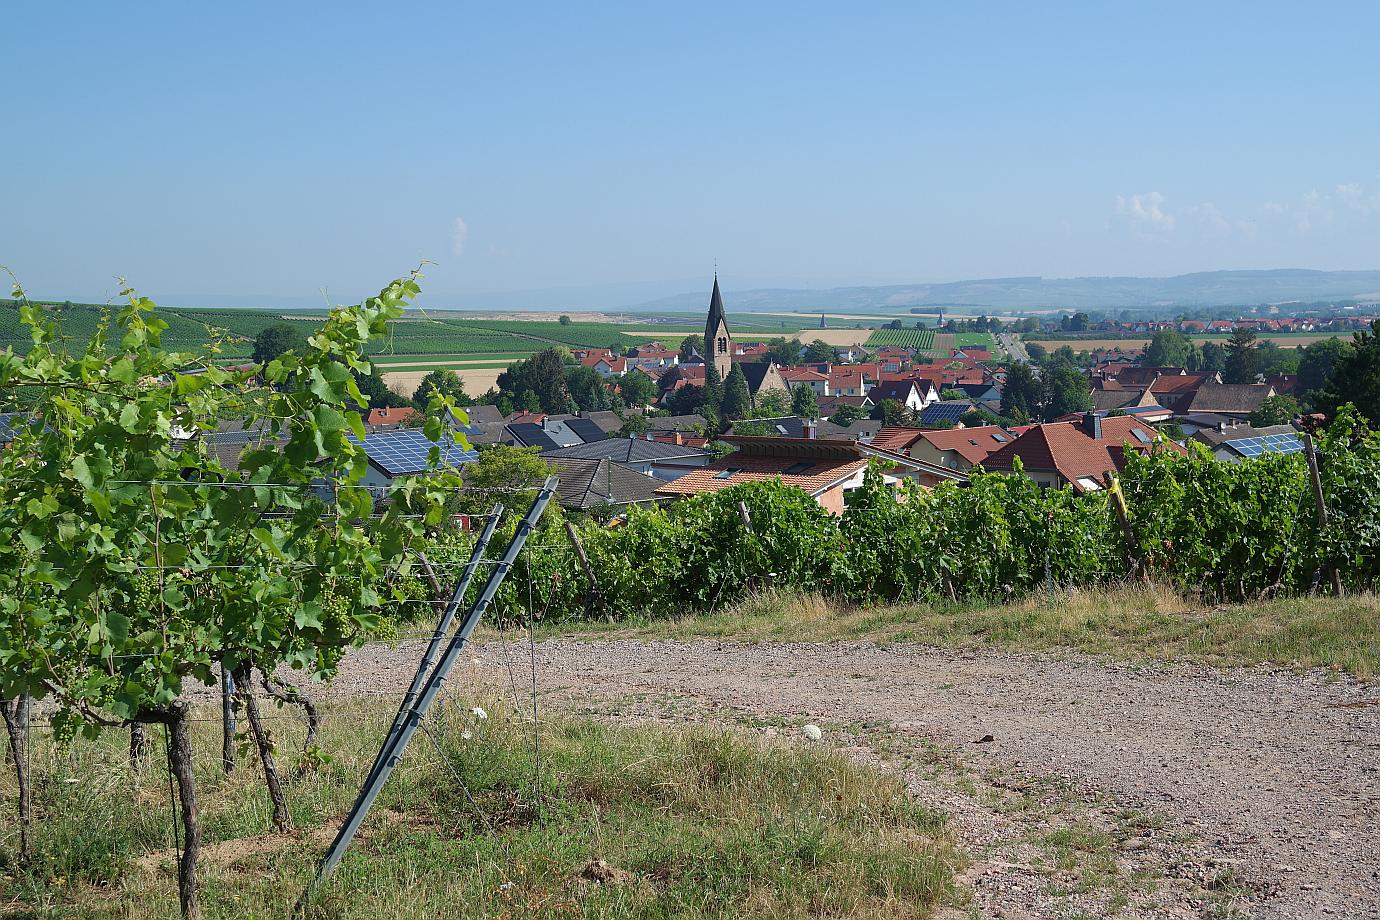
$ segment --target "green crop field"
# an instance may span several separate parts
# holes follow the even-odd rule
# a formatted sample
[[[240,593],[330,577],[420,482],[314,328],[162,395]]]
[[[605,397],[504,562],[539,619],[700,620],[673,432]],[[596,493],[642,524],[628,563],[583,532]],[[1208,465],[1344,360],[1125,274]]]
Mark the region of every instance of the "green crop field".
[[[872,332],[865,344],[869,348],[890,345],[916,349],[920,351],[928,351],[933,350],[935,341],[935,332],[931,329],[877,329]]]
[[[388,335],[369,344],[369,355],[410,358],[436,355],[460,360],[489,358],[506,363],[556,344],[572,348],[625,348],[643,341],[660,340],[673,349],[685,335],[702,332],[702,325],[691,317],[676,317],[685,321],[667,321],[670,317],[648,317],[642,323],[574,322],[469,319],[412,314],[392,324]],[[162,338],[165,345],[184,351],[201,352],[213,336],[212,329],[223,330],[221,358],[242,359],[252,355],[253,340],[265,327],[285,321],[307,331],[324,317],[324,311],[240,309],[160,308],[159,314],[169,325]],[[118,306],[66,303],[44,305],[60,323],[73,348],[85,347],[103,317]],[[764,317],[746,318],[731,325],[740,340],[766,339],[778,335],[789,336],[809,327],[796,319]],[[32,338],[19,321],[17,305],[0,300],[0,346],[26,351]]]
[[[996,346],[994,336],[989,332],[962,332],[954,334],[955,340],[955,347],[961,348],[969,346],[985,348],[989,350],[994,350]]]

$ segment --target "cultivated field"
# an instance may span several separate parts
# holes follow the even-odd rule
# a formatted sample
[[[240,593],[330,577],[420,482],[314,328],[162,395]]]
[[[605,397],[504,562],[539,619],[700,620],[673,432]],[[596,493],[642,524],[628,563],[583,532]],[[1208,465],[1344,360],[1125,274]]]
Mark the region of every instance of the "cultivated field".
[[[1052,350],[1066,344],[1078,351],[1100,349],[1116,349],[1129,350],[1145,348],[1151,340],[1147,337],[1080,338],[1046,339],[1022,337],[1027,343],[1037,343]],[[1283,348],[1300,348],[1321,340],[1339,337],[1349,339],[1351,335],[1313,334],[1300,334],[1280,335],[1260,335],[1261,340],[1268,339]],[[1229,336],[1206,336],[1196,335],[1189,338],[1198,343],[1210,341],[1222,344],[1230,340]]]

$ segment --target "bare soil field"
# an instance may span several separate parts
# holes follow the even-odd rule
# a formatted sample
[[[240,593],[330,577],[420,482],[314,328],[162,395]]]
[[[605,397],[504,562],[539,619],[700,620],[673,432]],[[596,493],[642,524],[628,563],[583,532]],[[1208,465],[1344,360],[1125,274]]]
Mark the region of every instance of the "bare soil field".
[[[472,396],[479,396],[495,385],[498,375],[503,372],[503,368],[469,368],[457,366],[451,362],[434,362],[439,366],[453,368],[462,379],[466,392]],[[385,372],[381,375],[384,381],[393,391],[410,398],[414,394],[422,379],[429,371],[411,371]],[[427,364],[433,362],[417,361],[408,364]]]
[[[613,720],[725,721],[758,731],[798,736],[803,722],[822,726],[826,743],[901,772],[919,800],[947,811],[973,862],[960,881],[971,893],[973,914],[985,917],[1380,917],[1380,686],[1319,674],[1297,674],[1264,667],[1221,671],[1192,666],[1115,664],[1072,654],[1054,657],[853,642],[741,644],[711,640],[550,639],[535,645],[535,667],[527,659],[527,644],[493,641],[474,646],[464,680],[487,685],[530,709],[532,667],[542,705],[572,708]],[[406,641],[395,648],[371,646],[351,654],[330,694],[400,692],[416,662],[418,644]]]

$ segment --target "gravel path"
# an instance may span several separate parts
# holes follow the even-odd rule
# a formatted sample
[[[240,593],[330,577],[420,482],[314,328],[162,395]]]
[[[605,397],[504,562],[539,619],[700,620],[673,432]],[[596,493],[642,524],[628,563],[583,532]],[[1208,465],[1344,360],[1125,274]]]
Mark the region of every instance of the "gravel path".
[[[542,696],[608,716],[642,718],[755,718],[781,732],[808,720],[826,726],[828,740],[905,770],[916,794],[953,814],[957,832],[975,859],[965,878],[980,914],[1001,917],[1099,915],[1119,908],[1124,916],[1230,916],[1234,910],[1263,918],[1380,917],[1380,687],[1262,669],[1224,671],[1108,664],[1079,657],[1053,658],[847,643],[742,645],[711,641],[549,640],[536,647]],[[367,647],[349,658],[332,693],[374,692],[404,683],[416,661],[416,647]],[[1097,855],[1050,849],[1051,831],[1090,827],[1114,832],[1118,840],[1104,889],[1088,884]],[[500,645],[476,646],[469,677],[508,690],[509,680]],[[521,645],[516,679],[531,681],[526,644]]]

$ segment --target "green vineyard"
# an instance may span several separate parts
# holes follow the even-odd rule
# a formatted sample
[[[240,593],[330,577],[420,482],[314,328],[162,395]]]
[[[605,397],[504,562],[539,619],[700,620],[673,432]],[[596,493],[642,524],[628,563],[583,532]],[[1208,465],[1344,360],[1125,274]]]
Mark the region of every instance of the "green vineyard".
[[[935,332],[931,329],[878,329],[873,331],[865,343],[867,347],[896,346],[915,349],[919,351],[930,351],[934,349],[935,343]]]

